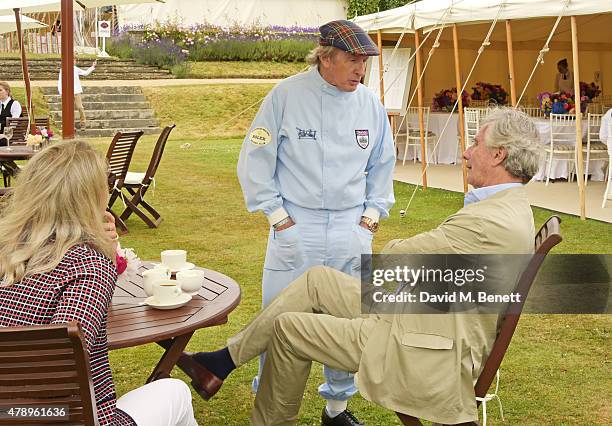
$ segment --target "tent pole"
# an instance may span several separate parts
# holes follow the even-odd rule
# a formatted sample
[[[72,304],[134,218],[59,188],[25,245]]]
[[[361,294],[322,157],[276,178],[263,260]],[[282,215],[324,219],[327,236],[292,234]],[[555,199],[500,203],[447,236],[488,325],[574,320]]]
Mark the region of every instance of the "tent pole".
[[[586,216],[585,201],[584,168],[582,146],[582,115],[580,99],[581,95],[579,83],[580,81],[578,50],[578,39],[576,17],[571,15],[572,54],[573,60],[574,84],[574,91],[576,115],[576,145],[577,171],[577,177],[579,189],[580,215],[581,219],[585,220]]]
[[[422,186],[425,191],[427,188],[427,155],[426,157],[427,149],[425,143],[425,135],[423,111],[423,93],[422,88],[423,84],[421,76],[422,70],[422,53],[420,47],[420,41],[419,30],[417,29],[414,34],[415,44],[415,49],[417,49],[416,58],[416,74],[419,81],[417,88],[418,115],[420,135],[421,153],[422,175]]]
[[[73,0],[61,0],[61,43],[62,95],[62,135],[64,139],[74,139],[75,135],[74,122],[74,71],[73,28]]]
[[[462,87],[460,73],[459,51],[458,40],[457,25],[453,23],[453,42],[454,52],[455,72],[457,92],[458,102],[459,124],[460,140],[463,182],[464,193],[467,193],[468,188],[467,179],[467,173],[466,162],[463,157],[463,153],[466,149],[465,140],[464,117],[462,99],[462,94],[460,91]]]
[[[511,21],[506,19],[506,29],[507,49],[508,59],[509,73],[510,89],[511,99],[511,103],[513,107],[517,107],[516,94],[515,74],[514,61],[513,47],[512,34]]]
[[[383,62],[382,39],[382,31],[377,29],[377,41],[379,53],[378,59],[379,65],[379,75],[380,95],[380,99],[384,107],[384,93],[383,70]]]
[[[26,95],[26,109],[28,113],[30,123],[33,123],[34,117],[32,108],[31,95],[31,90],[29,72],[24,45],[22,31],[21,27],[20,12],[20,8],[15,8],[14,11],[16,22],[17,35],[21,57],[22,68],[24,80]]]

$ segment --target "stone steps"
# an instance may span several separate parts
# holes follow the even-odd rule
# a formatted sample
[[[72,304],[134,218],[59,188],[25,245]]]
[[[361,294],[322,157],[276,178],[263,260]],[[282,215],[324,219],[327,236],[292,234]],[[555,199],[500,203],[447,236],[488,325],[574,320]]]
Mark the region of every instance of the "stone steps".
[[[119,128],[136,128],[140,129],[149,128],[159,128],[159,121],[155,118],[147,118],[143,119],[137,118],[111,119],[100,119],[96,120],[87,118],[87,128],[94,129]],[[75,115],[75,124],[78,124],[78,112]],[[61,126],[62,121],[57,121],[58,126]]]
[[[87,125],[85,129],[79,129],[78,123],[79,119],[78,111],[75,109],[74,115],[77,132],[77,136],[86,137],[111,137],[119,131],[136,131],[143,130],[145,134],[159,134],[161,130],[159,121],[155,116],[149,104],[140,87],[136,86],[84,86],[82,95],[83,105],[86,111]],[[49,106],[50,116],[59,127],[62,123],[61,98],[57,93],[57,87],[43,87],[41,89]]]
[[[143,119],[154,118],[153,110],[135,109],[128,109],[124,110],[86,110],[86,116],[88,120],[98,120],[137,119]],[[54,111],[50,114],[52,119],[57,122],[61,122],[62,112],[60,111]]]
[[[77,136],[84,137],[113,137],[118,131],[124,132],[143,131],[145,135],[151,135],[153,134],[158,135],[161,133],[161,129],[158,127],[154,128],[123,128],[101,129],[92,129],[88,128],[83,130],[84,129],[76,129]]]
[[[138,64],[133,60],[98,59],[98,62],[95,71],[87,77],[81,77],[82,79],[97,80],[108,80],[112,79],[119,80],[148,79],[166,79],[175,77],[167,70],[159,69],[156,67],[148,65]],[[60,58],[56,59],[28,59],[28,66],[31,80],[57,80],[61,64]],[[0,60],[0,80],[19,80],[23,78],[21,64],[19,58],[5,58]],[[84,69],[88,68],[92,64],[92,60],[76,62],[78,67]]]
[[[123,102],[136,103],[147,102],[146,98],[143,94],[109,93],[94,93],[96,94],[82,93],[82,99],[83,103],[119,103]],[[49,104],[61,103],[61,95],[44,95],[45,98]]]
[[[145,109],[149,108],[149,104],[145,101],[141,102],[89,102],[83,101],[83,105],[86,110],[102,110],[106,109],[111,110],[134,109]],[[55,102],[53,103],[48,103],[49,107],[51,111],[61,111],[61,102]]]
[[[122,93],[129,94],[142,94],[141,88],[137,86],[87,86],[85,90],[84,94],[88,95],[93,94],[104,94],[109,93],[118,94]],[[58,93],[57,87],[53,86],[49,86],[45,87],[40,87],[40,89],[44,95],[57,95]]]

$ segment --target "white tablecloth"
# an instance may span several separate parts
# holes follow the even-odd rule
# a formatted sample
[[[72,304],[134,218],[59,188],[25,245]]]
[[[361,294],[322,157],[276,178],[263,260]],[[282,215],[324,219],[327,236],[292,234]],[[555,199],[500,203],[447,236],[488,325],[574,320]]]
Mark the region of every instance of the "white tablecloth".
[[[435,140],[432,139],[434,145],[438,141],[435,158],[429,161],[441,164],[452,164],[456,162],[456,156],[461,157],[461,153],[456,149],[459,142],[458,133],[458,113],[452,114],[450,120],[443,134],[441,133],[449,117],[449,113],[441,112],[431,112],[429,119],[429,126],[428,130],[436,134]],[[405,149],[404,141],[398,138],[398,150],[399,152],[398,159],[403,161],[404,147]],[[409,147],[406,157],[407,160],[413,160],[414,147]],[[417,158],[420,162],[421,153],[419,148],[417,148]],[[399,124],[402,118],[397,118]]]
[[[551,179],[568,178],[570,167],[573,167],[573,160],[569,161],[563,160],[553,160],[551,171]],[[589,172],[592,181],[604,181],[605,169],[607,165],[607,161],[603,160],[590,160]],[[550,145],[550,123],[549,119],[539,119],[534,119],[540,135],[540,142],[545,145]],[[540,162],[540,168],[534,179],[539,181],[546,180],[546,166],[548,155]],[[586,146],[587,123],[584,119],[582,123],[583,141],[583,146]],[[567,140],[559,143],[575,146],[576,142],[575,135],[570,135]],[[585,158],[585,169],[586,167],[586,156]]]

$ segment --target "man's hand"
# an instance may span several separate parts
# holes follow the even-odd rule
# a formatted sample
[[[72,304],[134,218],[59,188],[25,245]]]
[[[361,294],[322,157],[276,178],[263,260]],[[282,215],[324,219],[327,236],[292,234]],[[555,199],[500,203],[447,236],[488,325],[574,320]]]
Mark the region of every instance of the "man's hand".
[[[93,65],[93,67],[96,67],[97,63],[97,60],[94,60]]]
[[[369,231],[369,226],[364,222],[362,220],[359,224],[361,227]]]
[[[105,223],[103,225],[105,231],[108,238],[114,241],[114,247],[116,251],[119,237],[116,231],[115,222],[115,218],[110,212],[106,211],[104,214]]]
[[[275,231],[281,231],[286,229],[296,224],[295,223],[290,217],[289,220],[289,221],[282,225],[276,228],[275,227]]]

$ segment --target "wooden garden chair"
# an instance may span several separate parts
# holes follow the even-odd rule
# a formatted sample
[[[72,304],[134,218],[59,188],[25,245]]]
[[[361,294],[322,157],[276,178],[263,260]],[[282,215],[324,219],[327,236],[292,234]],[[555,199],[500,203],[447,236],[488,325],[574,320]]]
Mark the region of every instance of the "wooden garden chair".
[[[125,224],[111,209],[116,200],[120,197],[124,200],[122,190],[136,144],[143,134],[143,131],[135,132],[118,132],[114,137],[109,147],[106,155],[109,165],[109,174],[113,174],[115,178],[113,184],[110,188],[110,196],[107,209],[115,218],[116,227],[123,233],[126,233],[128,230]]]
[[[27,136],[28,126],[28,117],[22,117],[16,118],[8,117],[6,120],[5,125],[13,129],[13,134],[10,140],[10,145],[25,145]],[[11,175],[14,175],[16,170],[20,167],[13,161],[7,161],[0,162],[0,170],[2,173],[4,185],[6,187],[10,186]]]
[[[123,188],[130,194],[130,198],[125,200],[126,208],[119,218],[124,222],[134,213],[146,223],[149,228],[157,228],[162,220],[160,214],[148,203],[144,199],[145,194],[151,185],[154,184],[155,175],[161,160],[168,137],[171,131],[177,126],[173,124],[164,128],[159,136],[146,172],[140,173],[128,172],[123,183]],[[140,205],[152,218],[148,217],[146,213],[139,209]]]
[[[14,426],[19,424],[36,425],[80,425],[91,426],[98,425],[96,405],[88,355],[83,342],[82,332],[77,322],[62,324],[0,328],[0,410],[4,411],[11,407],[66,407],[66,415],[62,420],[58,417],[30,417],[18,420],[6,416],[0,417],[0,425]]]
[[[490,354],[478,379],[475,386],[475,395],[479,406],[481,401],[488,401],[487,392],[495,378],[518,323],[523,305],[540,267],[549,251],[563,240],[560,234],[560,217],[552,216],[542,225],[535,238],[535,252],[526,268],[523,272],[517,285],[516,292],[522,295],[521,301],[509,306],[502,320],[500,329]],[[423,426],[417,418],[401,413],[396,413],[404,426]],[[467,422],[460,425],[477,425],[477,422]],[[486,413],[483,418],[486,420]]]
[[[6,126],[9,126],[13,128],[13,135],[10,141],[10,145],[25,145],[28,133],[28,125],[29,119],[26,117],[22,117],[16,118],[8,117],[6,120]]]

